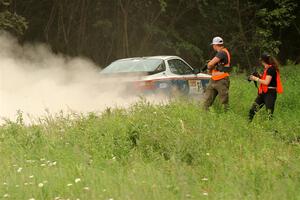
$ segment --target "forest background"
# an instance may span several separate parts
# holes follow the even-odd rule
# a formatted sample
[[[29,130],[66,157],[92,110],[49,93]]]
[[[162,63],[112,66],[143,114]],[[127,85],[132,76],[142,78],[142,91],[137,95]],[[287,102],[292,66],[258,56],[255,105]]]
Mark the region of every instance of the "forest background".
[[[242,70],[249,69],[258,64],[257,59],[263,51],[267,51],[278,57],[282,64],[300,63],[300,17],[299,4],[297,0],[232,0],[218,1],[196,0],[63,0],[0,0],[0,29],[4,29],[17,36],[21,43],[46,43],[56,53],[71,56],[77,56],[89,58],[100,67],[104,67],[115,59],[127,57],[161,55],[180,55],[195,67],[200,67],[214,54],[209,44],[214,36],[223,36],[226,46],[231,50],[233,63]]]

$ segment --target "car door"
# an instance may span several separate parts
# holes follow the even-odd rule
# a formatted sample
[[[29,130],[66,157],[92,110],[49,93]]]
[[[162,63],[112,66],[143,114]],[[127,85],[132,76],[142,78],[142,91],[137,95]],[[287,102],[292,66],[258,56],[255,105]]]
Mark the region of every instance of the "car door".
[[[172,83],[174,87],[182,93],[184,94],[188,94],[190,91],[190,83],[193,83],[189,81],[196,79],[196,75],[193,72],[193,70],[187,63],[180,59],[176,58],[174,59],[172,59],[168,60],[168,63],[170,71],[173,75]]]
[[[191,67],[184,60],[178,59],[170,59],[172,60],[168,60],[168,62],[171,73],[178,75],[177,79],[173,81],[176,86],[182,93],[187,94],[202,94],[207,83],[209,78],[196,75]]]

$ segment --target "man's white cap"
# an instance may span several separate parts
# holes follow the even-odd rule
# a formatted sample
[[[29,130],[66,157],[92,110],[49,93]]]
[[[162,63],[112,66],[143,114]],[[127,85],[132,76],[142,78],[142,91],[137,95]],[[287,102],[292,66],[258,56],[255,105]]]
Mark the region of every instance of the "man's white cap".
[[[211,45],[218,44],[223,44],[223,39],[220,37],[214,37],[212,41]]]

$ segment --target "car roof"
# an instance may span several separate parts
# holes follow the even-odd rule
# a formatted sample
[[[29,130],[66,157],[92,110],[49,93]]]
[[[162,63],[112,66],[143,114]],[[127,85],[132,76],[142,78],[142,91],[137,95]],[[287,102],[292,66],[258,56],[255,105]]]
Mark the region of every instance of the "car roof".
[[[129,60],[144,59],[160,59],[164,60],[173,59],[181,59],[180,57],[176,56],[164,55],[160,55],[162,56],[153,56],[139,57],[125,58],[116,60],[116,61]]]

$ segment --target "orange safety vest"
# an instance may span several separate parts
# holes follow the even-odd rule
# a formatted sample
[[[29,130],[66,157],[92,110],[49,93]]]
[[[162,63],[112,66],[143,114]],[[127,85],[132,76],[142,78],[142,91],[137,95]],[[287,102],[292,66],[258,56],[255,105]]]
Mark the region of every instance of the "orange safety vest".
[[[225,72],[221,72],[215,69],[213,69],[212,72],[212,80],[219,80],[229,76],[229,73]],[[230,67],[231,59],[231,57],[229,51],[225,48],[223,48],[222,51],[224,51],[226,53],[227,57],[227,61],[229,61],[223,66],[226,67]]]
[[[276,70],[277,78],[276,80],[277,84],[276,90],[279,94],[283,93],[283,88],[280,77],[280,74],[278,70]],[[258,93],[260,93],[258,94],[267,93],[268,89],[268,85],[260,84],[260,88],[259,86]],[[266,79],[267,73],[268,68],[272,66],[271,65],[266,68],[265,69],[263,75],[261,79],[264,80]]]

